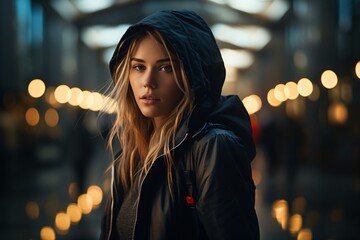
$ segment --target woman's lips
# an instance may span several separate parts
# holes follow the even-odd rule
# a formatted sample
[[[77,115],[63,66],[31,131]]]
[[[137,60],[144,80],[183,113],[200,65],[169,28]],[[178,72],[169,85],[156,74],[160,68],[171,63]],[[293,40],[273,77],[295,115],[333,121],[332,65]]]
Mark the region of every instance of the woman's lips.
[[[144,95],[140,97],[140,101],[146,104],[153,104],[159,101],[161,99],[155,98],[157,97],[153,95],[149,95],[148,94]]]

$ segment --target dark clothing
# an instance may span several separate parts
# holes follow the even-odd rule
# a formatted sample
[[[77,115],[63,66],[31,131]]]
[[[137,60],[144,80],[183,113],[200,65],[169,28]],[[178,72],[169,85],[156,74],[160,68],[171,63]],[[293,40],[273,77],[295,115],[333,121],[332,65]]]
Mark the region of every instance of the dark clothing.
[[[194,94],[194,102],[195,106],[190,116],[184,119],[175,136],[175,144],[171,151],[174,159],[172,197],[167,184],[167,170],[163,155],[159,156],[145,177],[140,185],[140,191],[138,199],[133,239],[245,239],[259,239],[259,229],[256,213],[254,208],[255,198],[255,188],[251,174],[251,162],[255,155],[255,147],[253,142],[249,117],[238,96],[220,97],[221,90],[225,75],[225,71],[222,59],[214,38],[208,26],[198,15],[189,11],[161,11],[150,16],[129,28],[121,40],[110,63],[110,69],[113,74],[115,67],[124,56],[133,37],[144,28],[157,28],[176,52],[184,67],[191,89]],[[105,209],[102,227],[101,239],[117,239],[114,217],[119,211],[124,197],[122,188],[117,181],[113,186],[113,199],[109,199]],[[195,204],[192,208],[186,203],[187,189],[184,177],[184,170],[190,170],[193,174]]]

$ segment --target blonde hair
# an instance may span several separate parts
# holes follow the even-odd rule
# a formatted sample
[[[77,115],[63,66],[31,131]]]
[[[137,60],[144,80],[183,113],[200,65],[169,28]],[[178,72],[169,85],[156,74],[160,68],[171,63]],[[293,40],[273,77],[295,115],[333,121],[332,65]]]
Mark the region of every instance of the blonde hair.
[[[176,131],[180,125],[182,119],[190,113],[192,109],[192,96],[182,64],[176,69],[172,61],[171,64],[176,82],[183,95],[178,105],[172,110],[164,124],[158,128],[154,128],[152,120],[142,115],[137,105],[132,92],[129,81],[130,59],[135,49],[139,44],[141,40],[148,36],[153,38],[164,47],[171,60],[170,55],[175,52],[169,48],[161,34],[155,30],[145,30],[134,38],[131,43],[125,56],[118,65],[115,73],[113,77],[114,81],[114,86],[109,95],[116,103],[116,117],[113,125],[110,131],[107,144],[109,150],[114,155],[113,143],[118,140],[122,150],[122,154],[115,159],[113,164],[118,167],[117,175],[119,180],[127,193],[132,183],[134,183],[135,174],[146,174],[154,163],[159,155],[163,154],[165,159],[167,170],[167,181],[170,194],[173,180],[172,176],[173,158],[170,147],[174,145]]]

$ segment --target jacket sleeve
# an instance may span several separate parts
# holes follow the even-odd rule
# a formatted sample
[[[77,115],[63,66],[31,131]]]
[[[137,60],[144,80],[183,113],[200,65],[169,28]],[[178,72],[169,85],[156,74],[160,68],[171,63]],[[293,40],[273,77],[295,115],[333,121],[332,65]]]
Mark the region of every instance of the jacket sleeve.
[[[196,176],[196,186],[198,198],[196,205],[197,214],[200,222],[209,238],[221,240],[230,239],[259,239],[259,231],[258,222],[254,207],[255,199],[255,188],[251,174],[250,160],[247,155],[247,149],[243,146],[239,137],[235,136],[232,132],[221,129],[214,129],[208,134],[196,143],[195,149],[193,153],[194,161],[194,168]]]

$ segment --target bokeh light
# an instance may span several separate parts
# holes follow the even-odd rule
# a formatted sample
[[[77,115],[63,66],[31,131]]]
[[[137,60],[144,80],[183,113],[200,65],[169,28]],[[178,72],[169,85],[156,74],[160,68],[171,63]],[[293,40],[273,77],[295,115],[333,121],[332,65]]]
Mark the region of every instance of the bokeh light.
[[[44,82],[40,79],[35,79],[31,81],[28,86],[28,91],[31,97],[32,96],[34,98],[38,98],[42,96],[45,92],[46,87],[45,86]]]
[[[70,218],[65,212],[60,212],[56,215],[55,220],[55,224],[56,228],[62,232],[67,232],[69,230],[70,226],[71,223]]]
[[[59,85],[55,90],[54,94],[56,101],[63,104],[69,101],[71,97],[71,93],[70,88],[66,85]]]
[[[90,110],[94,111],[98,111],[102,109],[103,107],[104,102],[103,97],[100,93],[96,92],[94,92],[92,93],[93,97],[93,103],[90,107],[89,106]]]
[[[306,97],[310,96],[313,91],[313,85],[311,81],[307,78],[303,78],[299,80],[297,86],[298,91],[301,96]]]
[[[358,61],[355,67],[355,72],[357,77],[360,79],[360,61]]]
[[[54,229],[48,226],[46,226],[42,228],[40,232],[40,236],[41,240],[55,240],[56,238],[55,232]]]
[[[306,229],[299,230],[301,231],[298,233],[297,240],[312,240],[312,233],[311,229],[306,228]]]
[[[279,106],[282,102],[277,99],[274,94],[275,89],[274,91],[274,89],[270,89],[267,95],[267,100],[270,105],[274,107],[275,107]]]
[[[328,113],[328,117],[330,122],[334,124],[342,124],[346,122],[348,118],[348,111],[346,105],[340,102],[334,102],[329,106]]]
[[[94,102],[94,97],[90,91],[84,90],[83,93],[83,97],[82,102],[78,105],[83,109],[89,109],[92,105]]]
[[[83,214],[88,214],[92,211],[93,207],[93,200],[91,196],[87,194],[83,194],[79,196],[78,199],[77,203],[79,207],[80,207]]]
[[[91,197],[93,202],[93,206],[96,207],[100,205],[102,201],[103,195],[102,189],[99,186],[93,185],[89,187],[87,191],[88,196],[90,196]]]
[[[286,97],[284,92],[285,86],[284,84],[277,84],[274,89],[274,95],[277,100],[281,102],[283,102],[287,100],[287,97]]]
[[[66,213],[69,217],[71,222],[76,223],[80,221],[82,217],[82,213],[81,209],[77,204],[73,203],[72,203],[68,205]]]
[[[321,82],[324,87],[328,89],[332,89],[333,88],[337,85],[338,81],[338,77],[337,76],[334,72],[330,70],[327,70],[323,72],[321,76]]]
[[[260,97],[256,95],[251,95],[249,96],[244,98],[242,101],[245,107],[250,115],[255,113],[261,109],[262,105],[262,103]]]
[[[290,81],[285,84],[284,91],[285,96],[289,99],[292,100],[296,99],[299,95],[299,93],[297,89],[297,84],[294,82]]]
[[[74,87],[70,89],[71,93],[70,96],[71,94],[69,101],[68,101],[70,105],[74,106],[78,106],[82,102],[84,97],[83,93],[81,89],[77,87]]]
[[[59,121],[59,117],[58,113],[56,109],[51,108],[49,109],[45,112],[45,121],[48,126],[53,127],[57,126],[57,125]]]
[[[31,201],[27,203],[25,208],[26,212],[26,214],[29,218],[34,220],[38,218],[39,217],[39,213],[40,213],[39,207],[37,203],[33,201]]]
[[[288,204],[286,200],[278,200],[273,203],[272,212],[272,216],[275,218],[282,228],[282,229],[286,229],[287,225],[288,217]]]
[[[295,214],[291,216],[289,220],[289,230],[291,234],[295,234],[295,233],[299,232],[302,227],[303,222],[302,218],[300,214]]]
[[[35,126],[39,123],[40,117],[40,115],[37,109],[35,108],[30,108],[26,111],[25,116],[26,122],[31,126]]]

